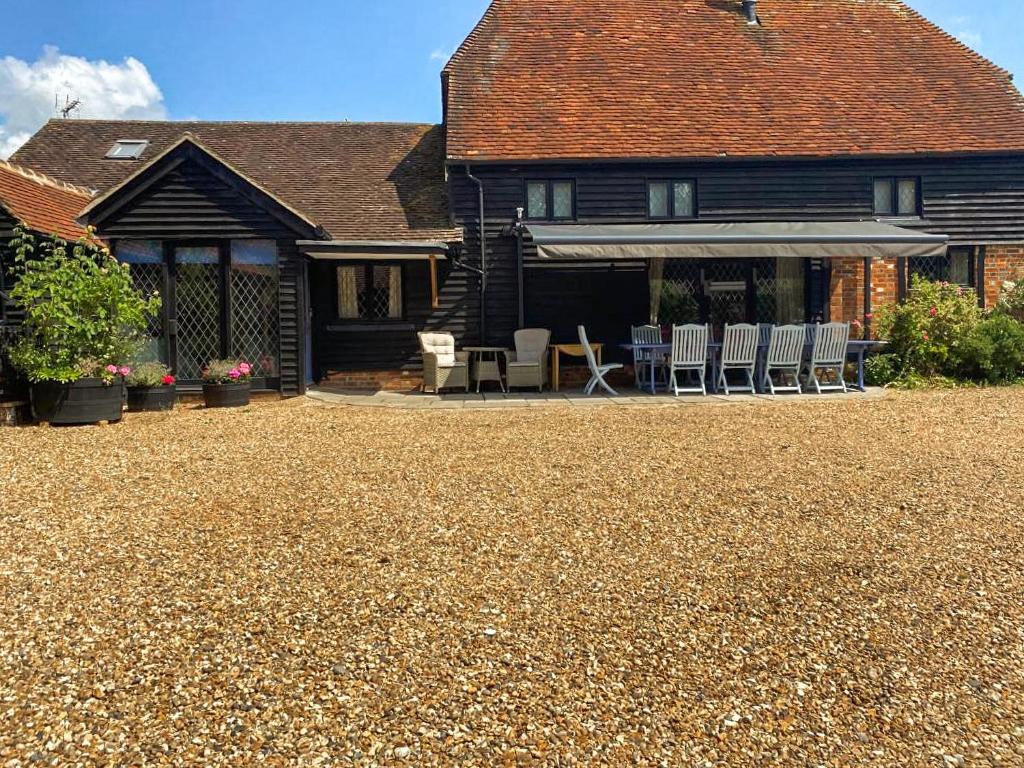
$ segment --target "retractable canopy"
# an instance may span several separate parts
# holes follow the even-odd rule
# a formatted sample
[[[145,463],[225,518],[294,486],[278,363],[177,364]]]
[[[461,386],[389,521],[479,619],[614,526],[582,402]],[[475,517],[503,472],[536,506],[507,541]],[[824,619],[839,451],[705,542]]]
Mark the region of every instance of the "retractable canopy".
[[[352,261],[401,261],[446,259],[448,247],[445,243],[438,242],[404,241],[327,241],[308,240],[297,242],[301,252],[315,260]]]
[[[924,233],[874,221],[852,222],[807,222],[603,224],[587,225],[572,224],[556,225],[527,224],[526,228],[541,258],[572,260],[614,260],[648,258],[831,258],[868,257],[883,258],[940,256],[946,253],[948,236]]]

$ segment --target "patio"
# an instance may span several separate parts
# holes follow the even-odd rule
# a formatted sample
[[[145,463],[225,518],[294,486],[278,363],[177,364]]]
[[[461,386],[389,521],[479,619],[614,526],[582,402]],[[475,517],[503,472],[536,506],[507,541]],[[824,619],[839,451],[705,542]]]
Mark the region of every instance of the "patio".
[[[501,391],[469,392],[444,392],[439,395],[414,391],[379,391],[357,390],[322,385],[307,391],[307,397],[319,403],[353,406],[410,409],[487,409],[573,406],[586,408],[601,407],[686,407],[769,404],[782,405],[810,404],[823,401],[858,401],[883,399],[887,393],[883,388],[869,387],[866,392],[852,391],[845,393],[834,392],[804,396],[757,394],[710,394],[706,396],[677,396],[661,391],[653,395],[645,389],[618,388],[619,396],[612,397],[602,392],[587,395],[580,389],[562,389],[558,391],[514,391],[506,393]]]

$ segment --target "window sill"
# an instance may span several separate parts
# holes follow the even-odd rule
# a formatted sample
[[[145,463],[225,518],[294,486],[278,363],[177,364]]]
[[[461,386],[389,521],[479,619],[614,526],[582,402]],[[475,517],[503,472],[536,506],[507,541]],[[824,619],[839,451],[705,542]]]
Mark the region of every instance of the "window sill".
[[[415,326],[412,322],[396,320],[392,321],[358,321],[333,323],[325,325],[324,330],[331,333],[364,332],[415,331]]]

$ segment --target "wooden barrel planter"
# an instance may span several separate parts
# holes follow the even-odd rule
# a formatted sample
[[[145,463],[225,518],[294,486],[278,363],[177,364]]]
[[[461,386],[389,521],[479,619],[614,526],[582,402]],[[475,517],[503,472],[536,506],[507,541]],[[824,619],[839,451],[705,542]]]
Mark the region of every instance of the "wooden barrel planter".
[[[250,382],[242,383],[214,384],[203,384],[204,401],[207,408],[225,408],[245,406],[250,403]]]
[[[111,385],[98,378],[87,378],[69,383],[47,381],[32,384],[30,390],[33,417],[40,422],[61,425],[92,424],[103,421],[114,422],[122,418],[123,380],[118,376]]]
[[[176,388],[174,384],[151,387],[127,387],[127,405],[130,412],[168,411],[173,410],[176,400]]]

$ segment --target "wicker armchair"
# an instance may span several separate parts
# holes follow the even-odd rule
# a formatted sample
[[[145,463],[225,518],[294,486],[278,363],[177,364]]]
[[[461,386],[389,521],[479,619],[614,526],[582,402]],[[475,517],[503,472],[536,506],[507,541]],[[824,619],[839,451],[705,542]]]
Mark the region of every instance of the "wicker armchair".
[[[423,381],[422,390],[437,393],[444,388],[462,387],[468,392],[470,383],[468,353],[455,351],[455,337],[449,333],[418,332],[423,361]]]
[[[547,381],[550,333],[547,329],[523,329],[515,332],[514,337],[515,351],[506,352],[507,364],[506,370],[508,387],[537,387],[540,392]]]

